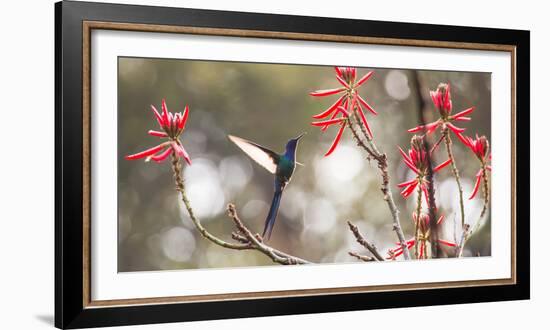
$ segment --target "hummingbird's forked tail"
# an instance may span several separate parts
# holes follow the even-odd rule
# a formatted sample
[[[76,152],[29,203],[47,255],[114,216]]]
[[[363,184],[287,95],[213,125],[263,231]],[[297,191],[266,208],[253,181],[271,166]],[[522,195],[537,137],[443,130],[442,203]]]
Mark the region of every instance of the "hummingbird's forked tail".
[[[275,190],[274,195],[265,223],[264,230],[262,236],[265,241],[269,240],[275,223],[284,187],[283,183],[276,179],[275,182]]]

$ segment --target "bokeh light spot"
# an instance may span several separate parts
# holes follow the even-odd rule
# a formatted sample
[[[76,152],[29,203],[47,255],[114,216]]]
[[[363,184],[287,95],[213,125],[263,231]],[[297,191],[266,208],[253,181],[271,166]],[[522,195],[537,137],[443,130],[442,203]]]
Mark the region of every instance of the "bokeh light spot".
[[[406,75],[402,71],[398,70],[392,70],[387,74],[384,85],[387,92],[390,96],[397,100],[402,101],[408,98],[411,92],[408,83],[408,79]]]
[[[162,250],[166,257],[174,261],[179,262],[183,262],[188,261],[191,257],[195,249],[196,245],[195,239],[192,233],[188,230],[182,227],[174,227],[162,234]]]

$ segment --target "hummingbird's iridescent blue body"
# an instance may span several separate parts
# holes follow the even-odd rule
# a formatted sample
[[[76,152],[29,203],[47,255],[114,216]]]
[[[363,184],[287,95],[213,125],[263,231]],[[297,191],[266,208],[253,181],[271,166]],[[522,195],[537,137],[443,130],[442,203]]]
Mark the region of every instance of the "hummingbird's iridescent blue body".
[[[285,153],[280,156],[277,166],[276,176],[281,178],[285,180],[285,181],[289,181],[294,172],[296,164],[295,160],[296,158],[297,140],[293,139],[287,143]]]
[[[274,226],[284,189],[291,179],[296,167],[296,153],[298,142],[302,135],[288,141],[285,149],[285,153],[280,155],[269,149],[249,141],[230,135],[229,139],[233,142],[255,161],[262,166],[275,175],[274,186],[274,194],[270,208],[267,216],[265,222],[263,234],[264,239],[269,239]]]

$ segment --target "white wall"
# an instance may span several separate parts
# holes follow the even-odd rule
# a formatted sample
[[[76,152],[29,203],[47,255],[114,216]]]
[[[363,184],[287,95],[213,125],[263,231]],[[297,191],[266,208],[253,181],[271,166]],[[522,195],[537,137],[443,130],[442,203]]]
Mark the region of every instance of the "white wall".
[[[0,329],[44,329],[53,327],[53,222],[54,141],[53,78],[54,69],[53,36],[53,0],[5,1],[0,11],[0,69],[1,121],[0,132]],[[546,101],[549,72],[549,26],[544,1],[443,1],[439,0],[425,1],[396,0],[392,1],[314,1],[279,0],[275,1],[215,0],[191,1],[117,1],[127,3],[142,3],[201,8],[398,21],[524,29],[531,29],[532,103],[531,111],[532,123],[531,134],[533,155],[531,160],[532,192],[532,301],[399,309],[298,316],[147,326],[142,329],[233,329],[237,327],[271,329],[307,327],[321,329],[338,327],[432,329],[453,329],[513,327],[546,328],[550,276],[546,250],[550,221],[544,207],[548,180],[547,167],[547,135],[550,110]],[[429,324],[420,324],[430,318]]]

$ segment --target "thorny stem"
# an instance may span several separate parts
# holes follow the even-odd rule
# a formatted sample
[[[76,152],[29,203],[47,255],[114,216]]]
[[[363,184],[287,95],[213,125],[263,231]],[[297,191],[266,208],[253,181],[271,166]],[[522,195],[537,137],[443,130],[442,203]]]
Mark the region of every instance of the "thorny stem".
[[[237,215],[234,205],[228,204],[228,213],[241,235],[234,233],[233,237],[241,243],[229,243],[217,237],[209,232],[203,227],[201,222],[195,215],[185,191],[185,186],[183,181],[179,159],[174,153],[171,157],[176,189],[180,192],[181,198],[193,223],[202,236],[213,243],[225,248],[237,250],[256,250],[271,258],[274,262],[287,265],[298,264],[307,264],[311,262],[289,255],[283,252],[270,247],[263,243],[260,238],[255,236],[242,222]]]
[[[399,212],[393,198],[390,186],[390,179],[388,169],[387,156],[379,151],[374,142],[365,135],[368,146],[359,135],[349,117],[346,122],[351,131],[354,138],[359,146],[365,150],[370,158],[374,158],[378,162],[378,167],[381,173],[382,180],[381,189],[385,200],[388,205],[393,221],[393,229],[396,233],[400,244],[403,250],[403,256],[405,260],[409,260],[410,256],[403,231],[400,224],[399,216]],[[357,115],[354,110],[356,121],[357,119]],[[362,125],[358,124],[361,128]]]
[[[350,129],[354,138],[356,141],[358,146],[365,150],[368,156],[367,157],[368,160],[375,159],[378,161],[378,159],[376,159],[377,155],[374,150],[373,150],[367,146],[363,140],[359,135],[359,134],[355,128],[353,123],[350,118],[347,118],[346,123]]]
[[[347,223],[351,232],[353,233],[358,243],[363,246],[370,252],[372,253],[376,261],[384,261],[384,258],[379,252],[375,245],[367,241],[363,235],[361,233],[356,225],[355,225],[350,221],[347,222]],[[349,252],[350,255],[362,260],[364,260],[355,253],[351,252]],[[367,261],[371,261],[373,260],[369,260]]]
[[[445,128],[443,131],[443,135],[445,136],[445,143],[448,156],[451,161],[451,167],[459,192],[459,197],[461,216],[461,223],[464,228],[465,225],[465,214],[464,209],[463,192],[462,185],[461,185],[459,172],[456,166],[456,164],[452,150],[452,143],[449,129]]]
[[[459,199],[461,215],[461,219],[462,233],[458,248],[457,257],[461,257],[463,252],[464,246],[470,231],[470,225],[465,223],[465,217],[463,195],[463,191],[458,170],[456,164],[452,150],[452,142],[449,129],[447,127],[442,131],[445,138],[445,143],[448,156],[451,161],[451,167],[459,192]]]
[[[416,212],[415,233],[415,258],[419,260],[419,246],[420,240],[419,242],[420,230],[420,218],[421,214],[422,198],[422,191],[421,184],[418,185],[417,200]]]
[[[482,164],[482,174],[483,184],[484,202],[483,207],[479,217],[471,229],[468,225],[464,230],[459,243],[458,248],[457,256],[458,258],[462,257],[464,249],[466,242],[470,239],[472,235],[478,231],[481,224],[482,223],[488,209],[489,202],[490,198],[489,190],[488,175],[487,170],[485,164]]]
[[[353,111],[354,118],[356,123],[359,127],[362,134],[368,142],[372,140],[372,139],[368,133],[366,127],[363,125],[358,113],[358,111],[362,111],[356,108],[352,109]],[[372,149],[374,150],[372,151],[378,151],[376,150]]]
[[[481,219],[485,214],[488,208],[488,207],[490,196],[488,177],[488,174],[487,169],[485,164],[482,164],[482,171],[483,187],[484,199],[484,203],[480,216]],[[475,229],[477,228],[472,228]]]

